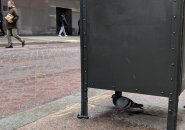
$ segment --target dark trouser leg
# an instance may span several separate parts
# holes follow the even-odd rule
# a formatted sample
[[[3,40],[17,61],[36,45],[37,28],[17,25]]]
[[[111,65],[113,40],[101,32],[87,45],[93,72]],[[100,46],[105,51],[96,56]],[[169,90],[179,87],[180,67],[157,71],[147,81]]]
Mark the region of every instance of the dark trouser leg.
[[[5,32],[4,32],[2,24],[0,24],[0,29],[2,34],[5,35]]]

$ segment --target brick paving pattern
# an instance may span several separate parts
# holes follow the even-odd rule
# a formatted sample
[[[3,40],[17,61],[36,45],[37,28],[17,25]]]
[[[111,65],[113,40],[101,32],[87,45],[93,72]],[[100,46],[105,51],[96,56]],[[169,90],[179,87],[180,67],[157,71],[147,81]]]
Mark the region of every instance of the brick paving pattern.
[[[65,44],[58,44],[36,45],[27,46],[24,48],[19,47],[21,46],[17,46],[12,49],[6,49],[2,47],[0,49],[0,119],[15,113],[24,111],[35,107],[55,100],[65,96],[70,95],[80,90],[80,52],[79,43],[69,43]]]

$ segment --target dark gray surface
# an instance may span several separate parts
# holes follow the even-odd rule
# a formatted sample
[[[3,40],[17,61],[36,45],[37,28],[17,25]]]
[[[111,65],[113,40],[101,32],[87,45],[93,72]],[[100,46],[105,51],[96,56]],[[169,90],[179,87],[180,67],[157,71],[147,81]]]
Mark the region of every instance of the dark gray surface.
[[[81,35],[82,73],[82,101],[81,112],[83,117],[88,115],[87,100],[88,100],[87,91],[88,87],[111,90],[132,92],[152,95],[169,97],[167,125],[167,130],[176,130],[178,105],[178,98],[180,94],[184,89],[182,80],[183,70],[183,34],[183,16],[184,0],[137,0],[119,0],[113,1],[109,0],[93,1],[82,0],[83,3],[81,7],[82,29],[83,35]]]
[[[164,96],[168,97],[170,92],[174,92],[172,88],[177,86],[178,79],[172,77],[179,75],[178,74],[179,69],[177,65],[173,68],[171,66],[172,62],[177,63],[178,56],[180,49],[176,50],[178,52],[173,53],[172,48],[174,43],[172,34],[173,29],[172,25],[173,15],[172,11],[173,7],[171,1],[165,0],[154,0],[150,1],[146,0],[119,0],[115,1],[109,0],[102,0],[100,1],[95,0],[91,1],[87,1],[87,39],[88,61],[88,81],[90,87],[97,88],[133,92],[153,95]],[[176,46],[178,47],[180,43],[175,42]],[[172,59],[175,55],[176,59]]]
[[[185,73],[184,69],[185,61],[185,51],[184,53],[185,49],[185,44],[184,46],[185,42],[185,28],[184,24],[185,26],[185,21],[183,20],[182,19],[183,24],[182,29],[183,29],[183,33],[182,37],[183,41],[181,42],[183,42],[181,47],[182,47],[183,52],[182,53],[182,61],[183,59],[182,66],[182,71],[181,69],[182,73],[182,86],[181,90],[182,92],[185,88]],[[181,14],[184,18],[185,16],[185,12],[184,14],[185,10],[184,6],[183,5],[182,9],[184,11],[180,12],[183,14]],[[183,4],[184,5],[184,1],[183,2],[182,6]]]

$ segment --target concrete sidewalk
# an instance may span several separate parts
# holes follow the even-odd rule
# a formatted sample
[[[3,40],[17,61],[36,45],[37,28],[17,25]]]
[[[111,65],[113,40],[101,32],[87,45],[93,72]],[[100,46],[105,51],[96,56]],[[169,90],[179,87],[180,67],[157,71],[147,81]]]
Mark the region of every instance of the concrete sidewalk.
[[[80,37],[78,36],[66,36],[68,37],[61,36],[63,37],[55,36],[25,36],[21,38],[25,39],[26,43],[26,45],[39,44],[44,44],[59,43],[79,43],[80,41]],[[0,38],[0,47],[5,47],[7,44],[7,38],[1,37]],[[18,41],[14,38],[12,37],[13,46],[20,45],[21,45],[19,41]]]
[[[80,111],[80,93],[43,106],[26,112],[22,113],[0,120],[0,127],[3,130],[11,130],[15,129],[20,130],[155,130],[157,129],[162,130],[166,129],[168,99],[163,97],[158,97],[154,96],[144,95],[129,93],[122,93],[127,97],[131,98],[133,101],[144,104],[144,110],[132,110],[121,112],[116,110],[112,103],[111,96],[114,93],[111,91],[104,91],[96,89],[90,89],[89,94],[90,94],[89,103],[89,111],[90,119],[86,120],[81,120],[77,119],[77,115]],[[185,96],[184,92],[180,97],[179,106],[178,119],[178,123],[177,130],[185,130],[185,109],[183,108]]]

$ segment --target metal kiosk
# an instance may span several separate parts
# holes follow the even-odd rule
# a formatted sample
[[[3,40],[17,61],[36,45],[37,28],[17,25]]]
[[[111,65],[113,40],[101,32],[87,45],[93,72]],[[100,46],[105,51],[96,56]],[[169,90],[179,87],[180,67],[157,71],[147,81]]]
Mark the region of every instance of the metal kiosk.
[[[176,128],[178,105],[178,98],[185,86],[183,66],[184,58],[184,30],[183,26],[184,20],[184,0],[81,0],[81,49],[82,85],[81,92],[82,90],[81,114],[77,117],[82,118],[88,118],[88,88],[94,88],[112,90],[116,91],[116,95],[121,95],[121,91],[129,92],[152,95],[167,97],[169,98],[167,130],[175,130]]]

